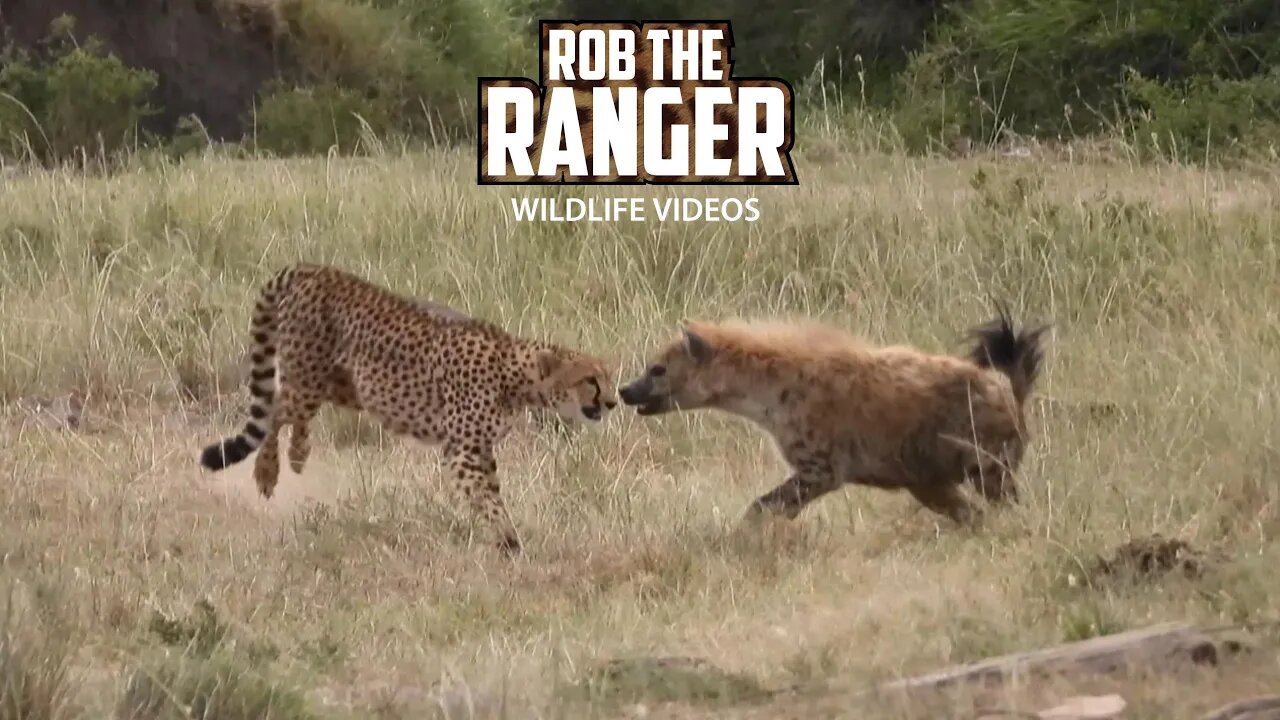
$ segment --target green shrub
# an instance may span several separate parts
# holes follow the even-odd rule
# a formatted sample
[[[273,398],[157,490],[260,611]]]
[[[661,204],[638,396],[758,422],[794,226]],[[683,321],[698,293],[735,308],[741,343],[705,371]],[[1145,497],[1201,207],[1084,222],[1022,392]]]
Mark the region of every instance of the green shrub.
[[[464,72],[468,89],[475,90],[471,87],[476,76],[521,76],[536,77],[538,69],[538,19],[560,17],[558,4],[552,0],[370,0],[373,5],[393,14],[433,47],[439,48],[443,60]]]
[[[441,141],[470,136],[474,129],[476,78],[481,75],[537,73],[536,29],[531,21],[529,0],[375,0],[367,5],[338,0],[291,0],[280,7],[290,55],[295,65],[292,89],[270,88],[264,93],[259,114],[259,146],[286,152],[312,152],[336,145],[344,152],[354,147],[363,125],[353,117],[358,114],[376,135],[391,134]],[[299,132],[300,138],[289,140],[277,133],[263,141],[263,125],[274,123],[282,133]],[[335,125],[336,114],[344,117]],[[311,113],[317,104],[321,113]]]
[[[919,47],[936,14],[948,0],[858,0],[801,0],[791,3],[754,0],[565,0],[565,16],[577,19],[615,20],[624,19],[730,20],[734,37],[733,60],[735,74],[778,76],[798,85],[821,69],[822,78],[847,89],[865,85],[872,96],[882,96],[894,72],[906,61],[907,53]]]
[[[1197,78],[1182,87],[1163,84],[1138,76],[1131,78],[1128,87],[1146,109],[1134,117],[1134,137],[1140,147],[1164,157],[1182,160],[1197,160],[1219,155],[1242,155],[1263,150],[1273,159],[1280,146],[1280,67],[1267,74],[1241,80],[1214,77]]]
[[[540,18],[617,19],[728,19],[734,23],[734,73],[786,77],[801,93],[799,100],[820,102],[823,118],[888,118],[908,149],[933,149],[961,139],[992,143],[1004,132],[1066,138],[1122,132],[1158,154],[1197,157],[1275,145],[1275,67],[1280,64],[1280,4],[1270,0],[1011,0],[804,0],[792,5],[747,0],[280,0],[267,10],[251,0],[216,0],[229,8],[241,2],[258,9],[285,58],[283,76],[263,88],[245,118],[252,121],[252,147],[280,155],[360,152],[384,137],[444,142],[473,139],[477,76],[537,76],[537,22]],[[153,72],[126,67],[95,42],[69,43],[71,23],[60,19],[38,58],[9,47],[0,57],[0,155],[46,161],[117,152],[138,140],[138,126],[153,112],[146,102],[158,82]],[[209,147],[197,117],[178,127],[166,150],[177,157]],[[846,101],[856,94],[865,102],[854,108]]]
[[[1101,4],[1091,0],[975,0],[969,8],[952,10],[927,47],[913,57],[899,79],[897,112],[905,137],[917,147],[962,136],[989,142],[1007,128],[1027,135],[1067,137],[1109,131],[1121,126],[1155,96],[1152,84],[1173,87],[1199,79],[1247,80],[1280,61],[1280,7],[1270,0],[1121,0]],[[1135,88],[1144,88],[1145,98],[1130,95]]]
[[[212,143],[207,130],[200,118],[192,113],[179,118],[165,148],[172,158],[181,158],[198,153],[210,147]]]
[[[339,153],[350,154],[361,148],[362,141],[371,141],[389,134],[392,128],[391,112],[383,99],[366,97],[357,91],[333,85],[310,87],[277,87],[265,93],[260,100],[256,116],[255,141],[258,149],[282,155],[323,154],[334,146]]]
[[[0,139],[0,154],[9,157],[33,157],[43,161],[60,161],[87,154],[109,156],[130,145],[136,139],[139,124],[154,112],[147,101],[157,83],[157,76],[149,70],[127,67],[115,56],[105,51],[101,43],[91,38],[80,47],[58,43],[48,58],[37,58],[12,46],[6,47],[0,57]]]

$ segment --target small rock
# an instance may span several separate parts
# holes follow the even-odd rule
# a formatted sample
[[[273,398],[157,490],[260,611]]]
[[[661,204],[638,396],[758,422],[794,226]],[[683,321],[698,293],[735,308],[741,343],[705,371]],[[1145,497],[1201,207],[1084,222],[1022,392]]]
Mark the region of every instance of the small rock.
[[[455,685],[435,691],[430,703],[440,711],[442,717],[451,720],[477,720],[502,717],[504,708],[502,699],[491,693],[477,690],[461,685]]]
[[[1102,696],[1081,696],[1073,697],[1054,707],[1037,713],[1038,717],[1042,720],[1109,720],[1113,718],[1117,718],[1127,705],[1126,701],[1118,695],[1111,694]]]
[[[1238,701],[1222,707],[1205,716],[1201,720],[1280,720],[1280,695],[1270,695],[1260,696]]]

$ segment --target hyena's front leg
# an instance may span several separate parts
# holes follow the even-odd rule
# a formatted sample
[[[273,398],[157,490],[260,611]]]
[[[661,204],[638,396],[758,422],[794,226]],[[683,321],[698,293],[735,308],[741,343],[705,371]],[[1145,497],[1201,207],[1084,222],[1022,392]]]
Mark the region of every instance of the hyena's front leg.
[[[976,519],[977,511],[965,498],[959,484],[947,481],[909,486],[906,488],[914,498],[929,510],[949,518],[958,524],[964,525]]]
[[[831,469],[823,465],[814,465],[800,468],[783,483],[756,499],[749,507],[744,518],[744,522],[755,522],[767,515],[780,515],[788,519],[795,519],[807,505],[822,496],[834,491],[840,485]]]
[[[501,495],[496,473],[497,468],[492,449],[471,446],[450,444],[443,449],[449,471],[452,478],[455,497],[462,500],[493,535],[498,546],[507,553],[513,555],[521,552],[521,545],[514,525],[508,513]]]

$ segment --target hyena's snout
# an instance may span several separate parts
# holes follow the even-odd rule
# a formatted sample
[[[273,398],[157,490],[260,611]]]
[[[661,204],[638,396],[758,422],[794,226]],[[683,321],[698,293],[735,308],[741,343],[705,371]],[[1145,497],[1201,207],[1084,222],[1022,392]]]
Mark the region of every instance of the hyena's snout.
[[[635,408],[637,413],[643,416],[661,414],[673,409],[670,398],[664,389],[656,388],[652,380],[647,377],[642,377],[619,389],[619,397],[624,404]]]
[[[623,405],[635,406],[644,404],[653,398],[653,383],[647,378],[638,378],[618,389],[618,400],[621,400]]]
[[[648,400],[651,393],[651,384],[642,378],[625,385],[619,388],[618,393],[619,397],[624,404],[629,406],[633,406],[642,404]]]

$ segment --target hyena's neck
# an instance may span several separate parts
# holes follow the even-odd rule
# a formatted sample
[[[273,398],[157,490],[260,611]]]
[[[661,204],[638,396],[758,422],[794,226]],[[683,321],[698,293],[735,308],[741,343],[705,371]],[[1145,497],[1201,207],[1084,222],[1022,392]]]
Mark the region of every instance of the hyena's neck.
[[[791,374],[776,365],[747,361],[737,363],[733,371],[734,380],[713,395],[709,405],[752,422],[769,432],[774,433],[781,430],[788,424],[785,419],[789,407],[798,399],[798,391],[785,379]]]

